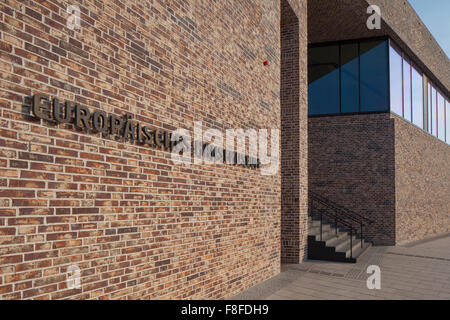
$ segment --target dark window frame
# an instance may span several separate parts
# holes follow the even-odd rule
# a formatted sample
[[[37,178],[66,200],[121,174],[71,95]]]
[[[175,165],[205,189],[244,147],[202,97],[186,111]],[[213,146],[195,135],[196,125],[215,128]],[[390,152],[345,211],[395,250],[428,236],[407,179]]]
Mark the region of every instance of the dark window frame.
[[[318,43],[312,43],[308,45],[308,48],[320,47],[324,46],[337,45],[339,46],[339,52],[341,52],[341,44],[352,43],[358,43],[358,55],[360,55],[360,42],[363,41],[380,40],[384,40],[388,41],[387,51],[388,59],[387,67],[389,72],[390,68],[389,49],[391,41],[401,52],[402,54],[402,60],[405,56],[408,61],[410,61],[411,65],[415,67],[416,70],[420,71],[421,74],[426,76],[428,81],[430,81],[434,87],[442,93],[446,91],[441,89],[441,84],[431,80],[433,79],[429,75],[430,73],[422,70],[415,61],[419,60],[415,57],[413,58],[403,50],[401,46],[399,46],[395,40],[388,36],[377,36],[373,37],[361,38],[336,41],[330,41]],[[359,109],[358,113],[364,114],[379,113],[386,113],[391,112],[390,102],[387,111],[361,111],[360,108],[360,89],[359,92]],[[315,115],[307,115],[311,117],[331,115],[343,115],[356,114],[354,113],[335,113]],[[388,88],[389,102],[391,94],[390,89],[390,79],[388,76]],[[358,59],[358,76],[360,79],[360,59]],[[404,98],[402,92],[402,102],[404,107]],[[338,102],[341,104],[341,97]],[[405,86],[402,82],[402,88]],[[442,95],[446,98],[448,96]],[[403,116],[404,118],[404,109],[403,111]],[[341,112],[341,106],[339,111]]]
[[[308,51],[310,47],[311,48],[330,47],[337,47],[338,51],[338,65],[337,69],[339,70],[338,75],[338,79],[337,79],[339,84],[338,93],[338,102],[337,106],[339,110],[337,114],[336,112],[332,113],[324,113],[318,114],[316,115],[341,114],[341,94],[340,90],[341,84],[341,74],[340,61],[341,57],[340,53],[341,49],[339,42],[333,41],[334,42],[321,43],[314,45],[309,45],[308,47]],[[308,71],[306,72],[309,72],[309,67],[312,66],[318,66],[315,64],[309,64],[309,60],[308,62]],[[308,96],[308,117],[309,115],[309,94]],[[309,89],[309,80],[308,82],[308,91]],[[309,51],[308,53],[309,56]]]
[[[360,60],[361,52],[361,41],[386,41],[387,45],[386,46],[387,62],[386,66],[387,70],[388,86],[388,99],[389,103],[390,101],[389,63],[389,42],[390,38],[387,36],[377,36],[375,37],[353,39],[338,41],[330,41],[326,42],[309,44],[307,49],[312,48],[323,47],[337,45],[339,48],[339,113],[315,114],[308,114],[308,117],[340,116],[360,114],[371,114],[390,113],[390,102],[387,106],[387,110],[369,111],[361,111],[361,86],[360,82],[361,76],[361,64]],[[342,112],[342,84],[341,55],[342,45],[356,43],[358,47],[358,112]]]
[[[340,62],[339,71],[339,98],[340,106],[339,113],[336,114],[344,114],[357,113],[361,112],[361,102],[360,104],[361,98],[360,90],[361,84],[359,80],[360,80],[360,61],[359,57],[360,53],[360,42],[358,41],[344,41],[344,43],[340,43],[339,46],[339,64]],[[347,112],[343,112],[343,100],[342,92],[343,88],[342,83],[342,48],[344,45],[348,45],[350,44],[356,44],[357,54],[358,60],[357,58],[358,65],[357,70],[358,68],[357,75],[358,79],[357,83],[358,87],[358,111]]]
[[[391,88],[390,69],[391,63],[389,53],[391,44],[399,49],[401,53],[402,61],[402,116],[397,115],[409,123],[420,129],[439,140],[450,145],[450,141],[446,141],[447,133],[450,128],[447,128],[447,123],[446,119],[449,106],[450,97],[444,93],[449,91],[437,80],[434,82],[435,76],[430,77],[430,71],[425,67],[426,70],[423,70],[416,61],[422,62],[416,56],[412,57],[389,36],[378,36],[374,37],[362,38],[337,41],[331,41],[320,43],[313,43],[308,45],[308,48],[321,47],[335,45],[339,46],[339,113],[317,114],[308,114],[308,117],[314,118],[317,117],[346,116],[370,114],[383,114],[392,113],[391,106]],[[360,82],[361,76],[361,41],[374,41],[376,40],[387,41],[386,51],[387,59],[387,74],[388,102],[387,110],[369,111],[361,111],[361,86]],[[342,112],[342,72],[341,68],[342,52],[342,44],[356,43],[358,47],[358,112]],[[414,124],[413,116],[412,71],[413,67],[422,77],[426,77],[427,81],[421,83],[426,83],[427,89],[427,97],[426,106],[423,104],[423,109],[427,108],[427,123],[429,118],[432,126],[427,125],[427,130]],[[411,104],[410,108],[411,116],[411,121],[405,118],[405,110],[404,81],[403,77],[404,73],[404,67],[403,60],[407,60],[410,65],[410,93]],[[439,134],[438,118],[438,114],[434,115],[433,105],[436,104],[436,114],[437,112],[438,91],[444,99],[444,141],[438,138]],[[436,91],[436,101],[433,101],[433,95],[432,97],[433,87]],[[436,116],[436,128],[433,125],[433,116]],[[436,137],[433,134],[433,129],[436,129]],[[425,117],[423,120],[423,127],[425,127]],[[428,83],[430,86],[430,90],[428,90]],[[429,106],[430,101],[433,103]]]

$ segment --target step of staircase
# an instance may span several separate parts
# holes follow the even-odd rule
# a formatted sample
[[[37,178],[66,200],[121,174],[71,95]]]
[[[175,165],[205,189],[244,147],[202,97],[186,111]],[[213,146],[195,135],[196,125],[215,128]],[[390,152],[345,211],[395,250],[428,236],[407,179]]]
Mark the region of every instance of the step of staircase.
[[[309,233],[307,233],[311,236],[312,235],[316,236],[316,239],[320,241],[329,241],[338,239],[343,236],[346,236],[347,234],[348,233],[337,230],[337,234],[335,229],[330,227],[331,226],[323,225],[322,232],[322,238],[320,235],[320,227],[317,227],[309,228]]]
[[[354,244],[353,249],[352,256],[356,258],[355,259],[360,257],[372,244],[371,243],[365,242],[363,240],[363,243],[361,247],[361,242],[358,242],[355,246]],[[349,248],[346,252],[346,257],[349,258],[350,256],[350,250]]]
[[[371,246],[371,244],[354,235],[351,237],[351,241],[350,243],[350,233],[339,228],[337,230],[332,224],[322,221],[322,230],[320,230],[320,220],[316,220],[309,217],[308,238],[308,259],[325,260],[347,262],[351,262],[355,263],[360,256]],[[351,242],[352,248],[350,250],[350,244]]]

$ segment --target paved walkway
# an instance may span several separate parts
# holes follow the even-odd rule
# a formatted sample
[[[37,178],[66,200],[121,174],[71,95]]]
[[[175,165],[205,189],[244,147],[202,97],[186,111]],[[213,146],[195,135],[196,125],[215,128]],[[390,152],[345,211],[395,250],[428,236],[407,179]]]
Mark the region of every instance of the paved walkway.
[[[339,263],[309,260],[301,264],[295,265],[283,265],[280,274],[232,298],[235,299],[260,299],[305,300],[328,299],[444,299],[450,299],[450,235],[443,238],[411,245],[388,247],[371,247],[361,256],[356,264]],[[381,289],[368,289],[366,283],[369,275],[366,268],[371,265],[376,265],[380,267],[381,273]]]

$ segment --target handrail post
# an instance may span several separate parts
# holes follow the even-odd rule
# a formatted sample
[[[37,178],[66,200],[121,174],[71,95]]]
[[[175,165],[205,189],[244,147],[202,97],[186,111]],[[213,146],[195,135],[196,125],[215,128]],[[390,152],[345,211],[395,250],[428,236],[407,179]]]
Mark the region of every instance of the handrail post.
[[[353,233],[357,239],[358,233],[358,223],[360,228],[360,244],[362,249],[364,246],[364,227],[366,221],[371,221],[370,219],[345,208],[337,204],[330,200],[315,194],[312,192],[308,194],[310,202],[309,208],[311,216],[313,215],[314,202],[318,202],[320,212],[320,241],[323,241],[323,214],[330,222],[334,217],[335,223],[335,228],[336,238],[338,235],[338,223],[340,222],[346,231],[350,226],[350,255],[353,259]],[[323,206],[330,210],[320,210],[320,209]],[[355,225],[355,230],[353,230],[353,222]]]
[[[322,211],[320,211],[320,241],[322,241]]]
[[[335,232],[337,237],[338,232],[337,223],[338,219],[337,221],[337,216],[335,216]]]
[[[350,231],[350,258],[352,258],[352,243],[353,229],[351,224]]]
[[[363,248],[363,226],[362,221],[360,225],[361,229],[361,235],[360,233],[361,239],[361,248]]]
[[[312,213],[313,209],[312,211],[313,204],[313,200],[310,196],[309,201],[310,199],[309,204],[309,209],[308,207],[309,211],[309,216],[313,217],[312,216]]]

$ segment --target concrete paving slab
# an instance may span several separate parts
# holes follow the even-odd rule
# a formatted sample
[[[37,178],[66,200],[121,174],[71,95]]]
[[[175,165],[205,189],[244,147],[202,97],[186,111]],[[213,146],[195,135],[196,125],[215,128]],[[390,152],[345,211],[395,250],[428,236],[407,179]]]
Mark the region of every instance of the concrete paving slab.
[[[370,247],[356,264],[308,260],[301,264],[293,264],[283,265],[279,275],[260,284],[232,298],[234,299],[283,299],[298,300],[325,299],[329,300],[356,299],[378,300],[383,299],[395,300],[414,299],[424,300],[435,299],[450,299],[450,236],[441,237],[422,242],[394,247]],[[367,288],[366,281],[371,274],[366,273],[369,265],[376,265],[380,267],[381,275],[381,290],[371,290]]]

